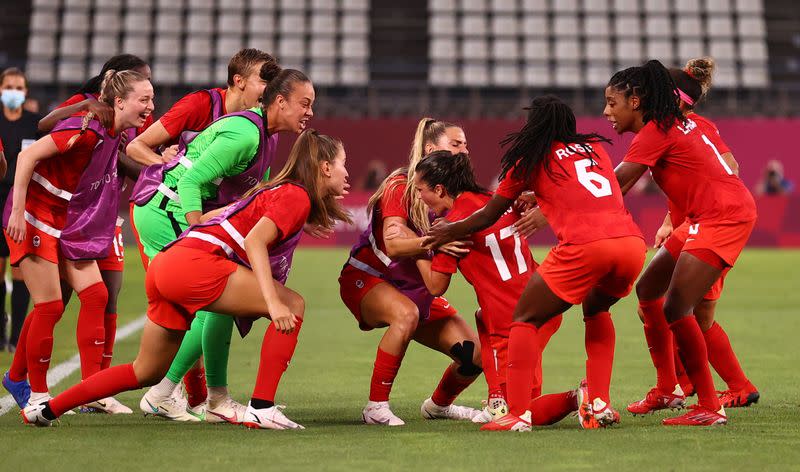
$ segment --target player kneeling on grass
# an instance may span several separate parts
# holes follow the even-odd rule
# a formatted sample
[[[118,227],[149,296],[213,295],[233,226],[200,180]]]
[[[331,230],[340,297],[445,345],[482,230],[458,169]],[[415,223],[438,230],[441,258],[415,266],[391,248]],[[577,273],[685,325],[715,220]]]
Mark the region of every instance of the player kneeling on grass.
[[[201,309],[243,318],[269,317],[272,322],[264,337],[256,386],[243,423],[251,428],[294,429],[303,427],[288,419],[274,403],[274,391],[294,352],[304,312],[304,299],[283,285],[304,224],[308,222],[330,228],[336,220],[349,222],[349,217],[334,198],[344,194],[348,178],[343,147],[338,140],[309,130],[298,138],[282,171],[270,182],[259,184],[244,197],[232,205],[205,215],[201,223],[192,227],[154,258],[147,272],[146,285],[149,306],[139,353],[134,362],[104,370],[73,387],[44,404],[25,408],[21,413],[25,422],[46,427],[67,410],[103,397],[151,385],[163,378],[177,351],[195,313]]]

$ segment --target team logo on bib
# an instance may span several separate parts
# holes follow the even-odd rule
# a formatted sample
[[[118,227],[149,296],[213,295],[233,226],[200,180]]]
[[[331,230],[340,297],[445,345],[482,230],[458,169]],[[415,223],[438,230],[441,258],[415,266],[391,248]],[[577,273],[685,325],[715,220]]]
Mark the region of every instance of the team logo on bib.
[[[357,280],[355,284],[357,288],[362,289],[364,287],[364,283],[363,280]]]
[[[40,236],[36,235],[32,238],[33,247],[39,247],[41,242]]]

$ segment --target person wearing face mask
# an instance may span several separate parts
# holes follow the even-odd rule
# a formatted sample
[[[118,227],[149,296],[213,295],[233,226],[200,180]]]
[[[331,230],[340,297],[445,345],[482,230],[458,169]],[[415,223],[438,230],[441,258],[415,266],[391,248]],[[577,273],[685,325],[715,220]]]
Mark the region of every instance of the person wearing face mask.
[[[2,113],[0,113],[0,139],[4,142],[8,169],[0,182],[0,205],[4,206],[13,182],[16,166],[17,157],[21,149],[31,144],[38,136],[37,126],[40,116],[24,110],[22,106],[27,97],[27,82],[24,73],[16,68],[8,68],[0,76],[0,99],[2,103]],[[28,310],[30,296],[19,269],[12,267],[11,321],[10,330],[6,331],[7,316],[5,312],[6,288],[4,283],[0,283],[0,351],[7,349],[12,353],[16,348],[20,331]],[[9,255],[9,249],[4,238],[0,238],[0,279],[5,280],[6,260]]]
[[[120,192],[117,170],[118,152],[122,136],[127,129],[141,127],[153,109],[153,87],[145,77],[134,71],[106,72],[99,99],[114,108],[114,127],[107,129],[89,113],[80,113],[60,122],[50,134],[36,141],[20,153],[13,187],[4,211],[3,220],[12,265],[20,267],[35,306],[22,328],[19,344],[10,368],[3,378],[3,385],[12,395],[20,407],[49,400],[46,376],[52,353],[54,328],[64,312],[60,279],[64,278],[77,293],[80,301],[77,332],[82,378],[86,378],[101,370],[105,339],[104,316],[108,295],[96,261],[105,258],[112,243]]]
[[[167,164],[147,167],[141,174],[132,194],[132,224],[145,260],[150,260],[190,226],[199,222],[201,213],[228,205],[250,188],[268,177],[270,166],[276,154],[278,133],[284,131],[300,133],[313,115],[314,89],[310,80],[301,71],[286,69],[270,77],[259,106],[241,112],[228,114],[213,122],[203,131],[184,143],[176,158]],[[227,366],[233,318],[200,310],[195,318],[165,379],[147,392],[140,402],[140,408],[146,413],[182,421],[199,421],[241,423],[246,407],[231,398],[227,388]],[[183,405],[172,396],[178,384],[202,354],[204,358],[208,388],[208,403],[204,410],[202,403]]]

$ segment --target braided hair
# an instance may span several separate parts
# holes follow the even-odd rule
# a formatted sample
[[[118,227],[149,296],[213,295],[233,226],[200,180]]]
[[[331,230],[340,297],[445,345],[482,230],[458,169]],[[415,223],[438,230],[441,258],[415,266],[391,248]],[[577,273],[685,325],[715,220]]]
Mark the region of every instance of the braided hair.
[[[644,124],[654,120],[659,129],[666,131],[675,121],[682,122],[686,119],[679,107],[675,84],[667,69],[658,60],[651,60],[640,66],[630,67],[614,74],[610,80],[607,86],[623,93],[626,98],[635,95],[641,100],[642,120]]]
[[[540,165],[544,165],[545,172],[550,173],[550,160],[546,158],[550,153],[554,142],[568,144],[580,144],[573,151],[588,158],[597,157],[596,153],[589,144],[600,142],[610,143],[610,140],[596,133],[583,134],[576,131],[576,118],[570,107],[554,95],[545,95],[534,98],[530,107],[525,108],[528,112],[527,121],[520,131],[508,135],[499,143],[504,147],[509,146],[501,159],[502,168],[499,180],[501,180],[513,169],[512,178],[526,180]]]

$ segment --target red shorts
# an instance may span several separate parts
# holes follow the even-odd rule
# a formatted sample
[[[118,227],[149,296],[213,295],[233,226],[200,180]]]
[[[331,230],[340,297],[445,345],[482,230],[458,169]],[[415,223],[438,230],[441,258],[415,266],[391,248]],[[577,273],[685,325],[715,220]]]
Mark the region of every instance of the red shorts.
[[[124,251],[122,229],[121,225],[115,226],[115,232],[109,254],[106,258],[97,261],[99,270],[102,271],[111,271],[122,272],[124,268]]]
[[[684,241],[680,251],[708,250],[715,254],[729,267],[733,266],[748,240],[755,224],[755,220],[748,222],[720,222],[710,221],[691,224],[687,221],[676,229],[670,239],[675,238],[678,242],[681,237],[681,233],[685,231]],[[672,250],[668,247],[671,255],[677,244],[668,240]]]
[[[341,298],[356,319],[361,330],[368,331],[374,329],[362,321],[360,304],[363,299],[370,290],[379,283],[388,283],[384,280],[367,273],[348,264],[343,270],[339,278]],[[424,322],[429,322],[456,316],[457,312],[444,297],[436,297],[431,304],[429,316]]]
[[[630,293],[645,261],[646,249],[643,238],[635,236],[626,236],[621,238],[604,239],[584,244],[570,245],[558,245],[552,249],[537,271],[553,293],[563,300],[574,305],[581,304],[592,289],[596,288],[605,294],[621,299]]]
[[[9,250],[9,263],[13,266],[18,266],[21,260],[28,256],[36,256],[58,265],[61,256],[59,239],[45,231],[50,231],[50,229],[41,229],[34,226],[29,222],[26,221],[26,232],[24,240],[18,243],[12,240],[4,231]],[[42,218],[40,221],[51,228],[55,226],[49,218]]]
[[[677,261],[689,235],[689,229],[690,223],[686,221],[672,231],[673,232],[664,244],[664,248],[668,251],[673,259]],[[707,293],[703,297],[704,300],[718,300],[723,290],[725,277],[730,269],[730,266],[724,268],[722,274]]]
[[[145,288],[148,301],[147,315],[150,320],[164,328],[178,330],[188,330],[196,312],[218,299],[224,291],[229,277],[238,267],[233,261],[201,250],[182,246],[178,243],[167,250],[158,254],[151,262],[146,274]]]

